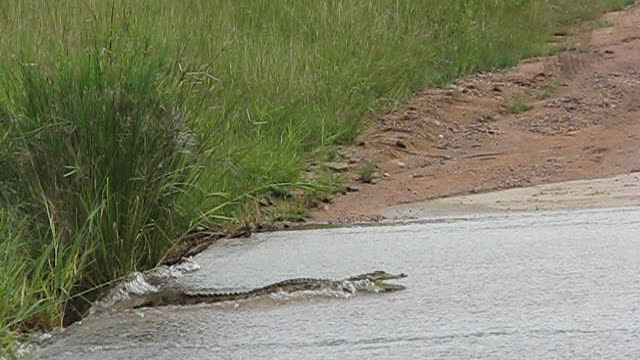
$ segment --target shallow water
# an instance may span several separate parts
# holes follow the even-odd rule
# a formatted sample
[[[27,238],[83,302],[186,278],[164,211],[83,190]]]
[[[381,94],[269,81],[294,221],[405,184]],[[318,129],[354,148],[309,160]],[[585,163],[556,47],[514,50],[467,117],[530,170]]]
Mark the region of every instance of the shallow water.
[[[640,207],[566,212],[521,213],[512,215],[490,215],[428,220],[410,224],[282,232],[220,242],[195,258],[201,269],[178,277],[176,281],[191,288],[250,288],[293,277],[346,277],[378,269],[408,273],[408,279],[389,281],[407,285],[407,290],[382,294],[314,294],[282,295],[237,303],[160,308],[108,313],[90,318],[69,328],[57,341],[41,350],[40,359],[360,359],[364,358],[395,359],[419,358],[471,359],[640,359]]]

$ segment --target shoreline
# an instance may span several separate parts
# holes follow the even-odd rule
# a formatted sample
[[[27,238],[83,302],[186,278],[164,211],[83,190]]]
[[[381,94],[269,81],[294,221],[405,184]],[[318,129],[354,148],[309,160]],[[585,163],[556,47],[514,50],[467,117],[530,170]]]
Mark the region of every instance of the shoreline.
[[[480,195],[508,189],[525,188],[571,181],[593,181],[640,172],[640,108],[637,103],[640,92],[640,54],[637,50],[640,43],[640,6],[634,6],[606,14],[599,20],[577,26],[572,35],[561,39],[567,50],[556,55],[527,59],[509,70],[475,74],[444,89],[427,89],[390,113],[381,115],[373,127],[362,134],[356,145],[342,149],[348,158],[344,172],[353,189],[312,211],[309,223],[346,224],[381,221],[396,216],[390,208],[410,208],[411,204],[448,207],[444,211],[457,211],[456,200],[437,200],[467,195],[481,208],[496,208]],[[505,207],[535,209],[553,206],[540,193],[530,206],[514,203]],[[591,206],[587,195],[576,194],[575,205]],[[375,166],[373,181],[362,180],[364,171],[370,166]],[[613,204],[622,201],[595,200]]]
[[[392,220],[404,220],[410,218],[486,213],[502,213],[545,210],[573,210],[615,207],[640,206],[640,172],[633,173],[606,178],[570,181],[518,188],[485,193],[442,198],[421,202],[388,207],[383,212],[386,218]]]

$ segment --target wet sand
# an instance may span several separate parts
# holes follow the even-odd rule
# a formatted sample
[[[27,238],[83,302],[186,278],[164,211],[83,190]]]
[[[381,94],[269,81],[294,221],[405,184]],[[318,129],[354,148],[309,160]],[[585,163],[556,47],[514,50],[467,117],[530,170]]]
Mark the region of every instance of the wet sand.
[[[497,212],[574,209],[635,206],[640,206],[640,171],[634,173],[601,179],[571,181],[478,194],[436,199],[428,201],[390,207],[384,210],[384,216],[391,219],[406,218],[418,218],[431,216],[465,214],[480,212]]]

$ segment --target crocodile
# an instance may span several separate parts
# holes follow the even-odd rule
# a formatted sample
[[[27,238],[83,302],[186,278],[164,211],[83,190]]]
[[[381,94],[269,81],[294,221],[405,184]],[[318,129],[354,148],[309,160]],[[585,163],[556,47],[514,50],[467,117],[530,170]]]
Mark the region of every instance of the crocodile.
[[[203,303],[213,303],[242,300],[264,296],[277,293],[291,293],[303,291],[328,289],[352,293],[357,291],[376,292],[390,292],[405,289],[403,285],[384,283],[385,280],[399,279],[408,277],[405,273],[391,274],[384,271],[375,271],[340,280],[309,278],[292,279],[274,283],[266,286],[246,291],[222,293],[194,293],[178,289],[168,289],[142,296],[135,308],[168,306],[169,305],[191,305]]]

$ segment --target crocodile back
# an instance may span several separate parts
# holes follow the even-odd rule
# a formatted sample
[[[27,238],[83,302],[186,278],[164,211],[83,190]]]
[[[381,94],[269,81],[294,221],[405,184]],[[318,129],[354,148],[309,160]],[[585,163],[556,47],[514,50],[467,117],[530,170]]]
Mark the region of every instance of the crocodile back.
[[[241,300],[268,295],[280,292],[293,292],[309,290],[317,290],[327,288],[335,288],[346,291],[353,292],[353,288],[344,284],[348,282],[367,280],[375,282],[382,280],[386,277],[394,277],[383,271],[375,271],[370,273],[360,275],[348,278],[344,280],[337,280],[322,278],[300,278],[285,280],[247,291],[220,293],[208,293],[204,292],[198,293],[192,293],[179,290],[167,290],[144,296],[140,305],[133,307],[135,308],[152,306],[179,305],[189,305],[203,303],[214,303],[226,301],[234,301]],[[396,277],[407,277],[403,273]]]
[[[313,283],[317,283],[324,284],[329,283],[335,281],[331,279],[313,278],[297,278],[295,279],[290,279],[278,282],[266,286],[263,288],[272,287],[278,287],[282,286],[293,285]]]

